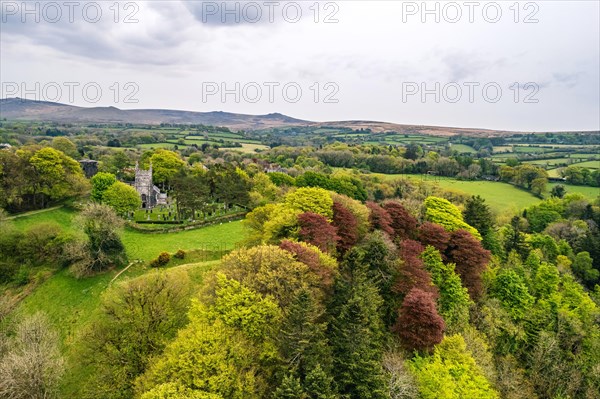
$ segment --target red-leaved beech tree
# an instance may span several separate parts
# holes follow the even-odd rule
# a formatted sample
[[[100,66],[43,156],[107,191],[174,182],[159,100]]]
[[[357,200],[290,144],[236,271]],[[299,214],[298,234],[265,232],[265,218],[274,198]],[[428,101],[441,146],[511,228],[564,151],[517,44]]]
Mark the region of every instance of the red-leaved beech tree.
[[[482,278],[482,274],[490,260],[491,256],[491,252],[483,248],[480,241],[467,231],[462,229],[451,233],[450,241],[446,251],[446,257],[449,262],[455,263],[456,267],[456,272],[460,275],[462,283],[468,290],[472,299],[476,300],[481,296],[483,289]]]
[[[382,206],[388,213],[391,219],[391,223],[390,225],[394,231],[394,238],[398,238],[402,240],[414,237],[417,227],[417,221],[399,202],[393,201],[388,201]]]
[[[369,217],[369,221],[371,226],[371,230],[380,230],[386,233],[392,238],[394,234],[394,230],[391,226],[392,220],[390,216],[387,211],[376,203],[369,200],[366,204],[370,212]]]
[[[450,240],[450,234],[441,226],[437,224],[429,222],[425,222],[419,227],[418,232],[418,240],[425,246],[430,245],[437,249],[443,256]]]
[[[323,287],[328,291],[333,285],[337,270],[337,266],[335,260],[329,256],[319,252],[318,249],[305,243],[294,242],[287,240],[283,240],[280,244],[280,248],[294,255],[296,260],[308,266],[311,271],[318,276]]]
[[[336,228],[330,224],[324,216],[311,212],[306,212],[298,216],[298,222],[300,227],[299,238],[304,241],[314,245],[324,252],[332,252],[335,248],[338,237]]]
[[[396,280],[392,288],[393,292],[403,295],[407,295],[413,288],[417,288],[423,291],[428,292],[436,299],[439,294],[436,286],[433,284],[430,273],[426,269],[424,263],[420,256],[425,249],[420,243],[413,240],[405,240],[401,242],[399,251],[400,257],[400,263]]]
[[[344,254],[349,250],[357,243],[359,235],[358,234],[358,223],[356,218],[352,212],[338,202],[333,202],[333,218],[332,223],[337,229],[338,240],[337,247],[339,254]]]
[[[409,350],[426,351],[430,351],[434,346],[442,341],[445,328],[445,324],[443,318],[438,314],[435,301],[431,294],[418,288],[413,288],[406,296],[399,311],[399,316],[393,329],[398,335],[403,345]]]

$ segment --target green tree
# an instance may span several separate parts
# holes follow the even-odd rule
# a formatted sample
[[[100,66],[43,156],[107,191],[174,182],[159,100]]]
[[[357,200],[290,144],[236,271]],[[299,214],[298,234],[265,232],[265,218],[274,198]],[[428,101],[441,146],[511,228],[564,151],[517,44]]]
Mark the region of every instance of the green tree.
[[[152,164],[154,181],[161,184],[163,188],[168,186],[170,181],[185,165],[184,161],[180,159],[179,155],[175,152],[163,149],[157,149],[149,158],[149,162]],[[144,167],[150,166],[145,164]]]
[[[217,394],[207,393],[202,391],[189,389],[180,384],[174,383],[166,383],[157,386],[141,396],[141,399],[224,399],[224,397]]]
[[[484,199],[478,195],[469,198],[465,205],[465,209],[463,212],[464,221],[478,230],[481,236],[485,237],[489,232],[493,226],[494,217],[488,205],[486,204]]]
[[[176,199],[177,212],[180,220],[191,217],[192,219],[196,219],[196,212],[200,211],[205,212],[210,201],[210,187],[208,177],[206,173],[194,174],[189,174],[182,171],[175,176],[172,180],[173,195]]]
[[[73,263],[72,270],[77,277],[81,277],[98,272],[103,271],[112,266],[120,266],[126,263],[127,259],[124,246],[121,240],[120,235],[123,224],[122,219],[116,215],[112,208],[106,205],[96,204],[89,204],[81,213],[77,219],[76,223],[86,236],[86,241],[73,243],[68,249],[69,257]]]
[[[545,194],[547,190],[548,178],[546,177],[540,177],[535,179],[531,182],[530,189],[533,194],[539,197],[543,197],[543,194]]]
[[[323,311],[307,291],[301,291],[290,305],[281,327],[278,343],[282,357],[293,372],[303,380],[314,368],[331,358],[331,354],[329,350],[325,333],[327,325],[320,321],[323,316]]]
[[[440,314],[443,318],[449,331],[451,332],[459,332],[464,328],[468,326],[469,320],[469,307],[472,303],[467,289],[463,287],[460,278],[454,269],[454,264],[443,264],[440,253],[434,247],[428,246],[421,256],[424,262],[426,269],[430,272],[433,283],[439,288],[438,308]]]
[[[266,173],[256,173],[251,179],[251,185],[252,189],[249,194],[250,198],[250,204],[252,208],[276,201],[279,190]]]
[[[249,204],[250,199],[249,194],[251,187],[250,180],[247,174],[239,168],[225,167],[214,165],[209,171],[208,175],[213,187],[213,193],[216,199],[225,204],[226,208],[234,204],[245,206]]]
[[[239,399],[257,399],[266,397],[269,390],[268,382],[273,376],[273,367],[278,361],[275,343],[275,338],[282,318],[281,311],[275,302],[269,297],[264,297],[234,280],[229,280],[224,275],[218,274],[213,306],[194,300],[188,314],[189,324],[177,334],[177,338],[168,345],[162,355],[156,358],[144,376],[138,380],[138,393],[150,391],[164,383],[172,383],[186,389],[220,395],[224,398]]]
[[[431,222],[441,225],[448,231],[452,232],[460,229],[464,229],[472,234],[481,241],[481,235],[476,229],[465,222],[459,209],[446,199],[431,196],[426,198],[423,205],[425,212],[425,219]]]
[[[74,158],[78,157],[79,153],[75,144],[69,139],[65,137],[54,137],[51,144],[53,148],[62,152],[68,156]]]
[[[287,307],[293,302],[302,291],[308,290],[319,300],[324,297],[326,287],[319,274],[312,270],[305,264],[300,262],[289,252],[275,246],[263,245],[248,249],[244,248],[234,251],[222,259],[221,268],[227,276],[241,282],[246,286],[263,295],[271,295],[280,306]]]
[[[551,196],[553,197],[560,198],[562,199],[566,193],[566,190],[564,186],[560,184],[555,186],[551,189]]]
[[[548,298],[558,291],[560,280],[559,272],[555,266],[544,262],[538,267],[534,277],[533,288],[536,297],[541,298]]]
[[[592,287],[599,281],[600,277],[600,271],[593,268],[593,260],[588,252],[585,251],[577,253],[577,254],[571,266],[574,274],[584,282],[587,286]]]
[[[548,175],[545,169],[531,164],[526,163],[515,168],[515,175],[513,179],[513,183],[517,185],[533,191],[535,190],[538,191],[542,188],[542,191],[535,193],[540,195],[547,182]]]
[[[513,270],[509,269],[502,269],[497,275],[492,284],[491,291],[491,295],[498,298],[508,313],[515,319],[522,319],[534,303],[534,297],[530,295],[529,291],[522,277]]]
[[[89,187],[79,163],[58,150],[48,147],[36,151],[28,160],[33,169],[33,173],[34,177],[31,183],[34,194],[39,193],[43,194],[41,206],[45,207],[44,196],[54,200],[58,200],[81,194]]]
[[[105,191],[103,197],[103,202],[111,207],[120,215],[124,216],[140,208],[142,204],[142,202],[138,193],[133,187],[121,182],[116,182]]]
[[[104,194],[108,188],[117,182],[115,175],[109,173],[103,172],[99,172],[91,178],[92,187],[91,194],[91,199],[97,202],[102,202]]]
[[[550,262],[555,263],[556,259],[559,254],[559,248],[555,240],[550,236],[546,234],[533,234],[528,237],[527,243],[534,249],[540,249],[544,255],[544,259]]]
[[[514,216],[511,220],[510,224],[504,227],[504,249],[506,254],[510,254],[513,250],[523,259],[527,258],[529,252],[529,248],[525,240],[527,235],[523,232],[522,221],[519,216]]]
[[[499,395],[483,374],[468,350],[462,335],[453,335],[445,338],[435,349],[434,354],[430,357],[423,357],[417,356],[409,363],[409,367],[416,377],[419,387],[419,397],[425,399],[461,399],[468,398],[491,399],[499,399]]]
[[[320,364],[317,364],[307,375],[304,381],[304,390],[310,399],[335,399],[338,397],[335,393],[333,388],[334,382],[332,377],[322,368]]]
[[[304,399],[307,397],[304,393],[299,379],[289,375],[285,375],[281,383],[277,388],[274,393],[273,398],[282,399]]]
[[[334,372],[340,393],[345,397],[352,399],[382,399],[387,397],[387,388],[381,361],[382,354],[383,324],[380,313],[382,302],[376,286],[368,280],[366,271],[362,265],[361,253],[355,249],[346,258],[345,272],[336,284],[336,291],[333,298],[332,321],[330,334],[333,351]]]
[[[290,208],[303,212],[311,212],[316,213],[331,219],[333,215],[333,201],[329,192],[321,188],[303,187],[287,194],[284,199],[285,204]]]
[[[92,381],[87,383],[88,397],[119,398],[132,398],[135,378],[144,373],[152,356],[160,354],[166,345],[185,324],[187,320],[186,314],[190,290],[189,278],[185,272],[180,272],[165,274],[156,272],[127,282],[106,292],[102,299],[99,314],[84,332],[81,338],[83,349],[82,359],[93,368]]]
[[[555,198],[551,198],[540,203],[540,204],[529,207],[526,211],[525,215],[530,224],[530,227],[533,232],[541,232],[549,225],[561,219],[564,211],[564,206],[562,201]]]
[[[132,160],[133,156],[128,155],[126,151],[120,150],[116,150],[112,154],[101,157],[100,158],[101,161],[99,170],[103,172],[108,172],[116,175],[118,179],[125,179],[126,177],[125,171],[128,167],[133,166]],[[133,175],[127,177],[127,179],[132,179]]]

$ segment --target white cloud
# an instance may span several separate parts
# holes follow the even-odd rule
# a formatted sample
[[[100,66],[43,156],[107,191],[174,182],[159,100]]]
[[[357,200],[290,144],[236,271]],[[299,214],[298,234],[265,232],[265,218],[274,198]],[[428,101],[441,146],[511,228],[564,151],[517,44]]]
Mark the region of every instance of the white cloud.
[[[30,86],[37,82],[98,82],[107,94],[96,104],[89,104],[79,95],[76,105],[115,105],[122,108],[172,108],[202,111],[219,110],[246,113],[282,112],[299,118],[315,120],[370,119],[404,123],[483,127],[519,130],[600,130],[600,53],[599,3],[595,2],[540,1],[535,16],[539,23],[527,24],[521,22],[533,9],[524,9],[526,2],[520,2],[519,24],[513,21],[515,14],[508,8],[514,2],[501,2],[503,14],[499,22],[490,24],[476,11],[474,23],[439,21],[422,22],[419,15],[406,15],[407,21],[402,23],[404,2],[366,1],[319,2],[318,24],[312,1],[301,3],[302,17],[298,23],[290,23],[282,12],[285,1],[275,8],[274,23],[269,22],[265,14],[258,23],[247,22],[242,14],[238,25],[229,14],[224,25],[218,13],[203,21],[208,2],[136,2],[137,8],[124,9],[127,2],[120,3],[119,23],[113,21],[112,2],[102,2],[103,18],[97,23],[89,23],[77,12],[74,24],[62,19],[57,23],[21,23],[18,15],[7,15],[3,4],[0,44],[1,82],[24,82]],[[497,83],[504,89],[501,101],[489,104],[479,93],[474,102],[462,101],[455,104],[442,100],[437,104],[430,95],[423,104],[417,95],[406,102],[402,101],[403,86],[408,82],[425,83],[427,87],[455,82]],[[303,97],[296,103],[286,102],[278,87],[274,101],[236,101],[232,94],[222,103],[220,95],[212,96],[208,102],[202,102],[202,87],[205,82],[224,82],[231,88],[238,81],[241,87],[250,82],[278,82],[281,86],[294,81],[303,89]],[[113,101],[110,88],[115,83],[135,82],[139,88],[137,105]],[[516,81],[522,91],[524,83],[533,82],[540,86],[537,104],[514,103],[512,86]],[[322,100],[330,91],[323,89],[326,82],[335,82],[339,88],[336,104],[325,104]],[[133,10],[139,23],[126,24],[121,20]],[[330,14],[340,22],[327,24],[322,21]],[[313,100],[317,86],[320,96],[318,104]]]

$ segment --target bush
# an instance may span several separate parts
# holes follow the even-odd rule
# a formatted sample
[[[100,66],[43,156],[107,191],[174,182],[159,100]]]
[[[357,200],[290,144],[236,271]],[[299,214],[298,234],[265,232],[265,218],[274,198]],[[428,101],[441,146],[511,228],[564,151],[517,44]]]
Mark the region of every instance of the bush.
[[[28,267],[22,266],[15,275],[13,280],[16,285],[21,286],[28,284],[30,280],[30,271]]]
[[[179,249],[174,255],[175,258],[180,259],[184,259],[186,255],[186,252],[183,250]]]
[[[150,264],[151,267],[159,267],[167,265],[169,262],[171,257],[169,253],[165,252],[163,252],[159,254],[159,255],[156,259],[152,260]]]
[[[13,280],[16,273],[16,268],[14,264],[10,262],[6,262],[2,261],[0,263],[0,283],[7,283]]]
[[[74,275],[79,278],[101,272],[115,266],[120,266],[127,263],[125,248],[120,238],[123,222],[109,206],[96,204],[90,204],[84,209],[76,220],[76,226],[85,233],[86,239],[82,241],[76,241],[70,242],[66,251],[67,257],[72,263],[71,269]]]
[[[158,257],[158,261],[161,266],[163,266],[169,263],[170,259],[170,254],[166,252],[162,252]]]

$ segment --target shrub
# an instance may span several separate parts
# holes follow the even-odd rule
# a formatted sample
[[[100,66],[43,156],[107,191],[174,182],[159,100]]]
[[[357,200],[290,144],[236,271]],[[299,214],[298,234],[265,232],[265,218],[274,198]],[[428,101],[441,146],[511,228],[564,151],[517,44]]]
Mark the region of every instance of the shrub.
[[[169,262],[171,257],[169,253],[165,252],[161,252],[158,257],[150,262],[150,266],[153,267],[159,267],[167,265]]]
[[[30,271],[28,267],[24,266],[22,266],[18,271],[15,276],[13,280],[16,285],[21,286],[28,284],[30,280]]]
[[[186,255],[186,252],[183,250],[179,249],[174,255],[175,258],[180,259],[184,259]]]
[[[67,258],[72,262],[71,270],[77,278],[91,275],[95,273],[104,271],[114,266],[120,266],[127,263],[125,248],[120,238],[123,222],[109,206],[96,204],[90,204],[84,209],[76,220],[76,225],[87,236],[85,241],[72,241],[66,249]]]

